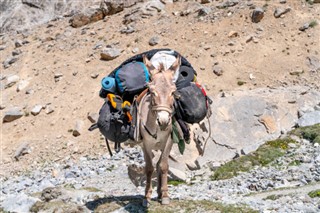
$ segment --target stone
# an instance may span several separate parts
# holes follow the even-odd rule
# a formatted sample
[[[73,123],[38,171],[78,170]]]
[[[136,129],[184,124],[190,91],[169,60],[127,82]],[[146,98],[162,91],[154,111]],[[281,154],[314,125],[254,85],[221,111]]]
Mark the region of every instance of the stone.
[[[185,171],[182,171],[178,169],[171,167],[169,167],[169,179],[171,180],[175,180],[186,181],[187,179],[187,177]]]
[[[0,45],[0,51],[4,50],[8,47],[7,46],[3,45]]]
[[[30,212],[30,208],[38,201],[41,201],[37,198],[36,198],[29,196],[22,192],[22,193],[17,194],[13,194],[6,197],[5,198],[2,203],[2,207],[5,211],[10,212]]]
[[[10,67],[11,65],[17,61],[18,61],[18,57],[14,56],[15,57],[10,57],[6,59],[3,63],[3,67],[6,68]]]
[[[104,48],[100,54],[102,60],[112,60],[118,57],[119,55],[120,57],[121,51],[119,49],[115,48],[105,48],[105,50]]]
[[[223,74],[223,70],[220,66],[216,65],[214,65],[212,69],[213,69],[213,73],[217,75],[217,76],[221,76]]]
[[[15,107],[10,109],[5,113],[5,114],[3,118],[3,122],[11,122],[22,117],[25,114],[21,111],[23,110],[19,107]]]
[[[22,52],[22,50],[20,49],[16,49],[12,51],[12,56],[16,56],[21,54]]]
[[[84,125],[84,122],[81,120],[77,120],[74,128],[72,132],[73,136],[76,137],[80,136]]]
[[[99,115],[100,114],[93,112],[95,113],[92,112],[90,113],[88,113],[87,117],[90,121],[92,123],[96,123],[98,121]]]
[[[29,81],[27,80],[22,80],[18,82],[16,91],[19,92],[23,90],[29,85]]]
[[[280,0],[279,3],[282,4],[286,4],[288,2],[285,0]]]
[[[50,114],[54,112],[54,109],[52,105],[46,105],[45,108],[45,112],[46,114]]]
[[[309,126],[312,125],[320,123],[320,111],[315,111],[311,112],[308,112],[303,114],[299,119],[297,123],[299,127]]]
[[[100,20],[103,20],[106,15],[100,7],[94,6],[96,7],[91,7],[86,9],[83,13],[77,14],[72,17],[69,22],[72,27],[77,28],[81,27],[90,23],[96,22]]]
[[[154,46],[158,44],[160,40],[161,39],[157,36],[152,37],[149,41],[149,45],[151,46]]]
[[[239,33],[235,31],[231,31],[228,33],[228,37],[231,38],[238,37],[239,35]]]
[[[100,7],[105,15],[112,15],[118,13],[122,11],[126,8],[132,7],[134,5],[139,2],[142,2],[139,0],[104,0]]]
[[[43,107],[42,105],[36,105],[32,108],[31,113],[31,114],[35,116],[39,114],[41,111]]]
[[[317,57],[313,56],[308,56],[307,59],[307,63],[308,67],[312,70],[309,71],[314,72],[320,71],[320,61]]]
[[[275,18],[279,18],[283,15],[291,11],[291,8],[282,9],[280,8],[276,8],[274,12],[274,16]]]
[[[201,0],[201,4],[205,4],[210,3],[213,1],[211,0]]]
[[[128,175],[133,184],[137,187],[139,186],[143,186],[145,184],[146,180],[146,176],[144,171],[145,167],[140,165],[134,164],[130,164],[128,167]]]
[[[218,5],[217,6],[218,9],[224,9],[230,7],[232,7],[238,4],[239,2],[239,0],[225,0],[224,2]]]
[[[26,154],[32,153],[31,152],[31,148],[28,142],[25,142],[21,144],[17,149],[13,157],[14,157],[14,159],[18,161],[20,157]]]
[[[18,82],[20,78],[18,75],[10,75],[12,76],[8,76],[6,80],[5,87],[6,88],[8,88],[12,86]]]
[[[264,10],[261,8],[258,7],[254,9],[251,16],[251,19],[253,23],[257,23],[261,21],[264,16]]]
[[[121,32],[123,34],[130,34],[135,32],[135,28],[131,26],[126,26],[125,28],[121,29],[120,33]]]
[[[299,28],[300,31],[304,31],[308,29],[309,27],[309,23],[305,23],[302,27]]]
[[[20,40],[16,40],[15,43],[15,47],[18,48],[23,46],[22,41]]]

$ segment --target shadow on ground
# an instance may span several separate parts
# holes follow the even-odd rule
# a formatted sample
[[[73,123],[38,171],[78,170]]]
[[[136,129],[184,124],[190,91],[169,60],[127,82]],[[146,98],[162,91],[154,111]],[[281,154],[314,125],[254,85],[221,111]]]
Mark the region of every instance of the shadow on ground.
[[[126,211],[131,213],[140,212],[147,212],[147,209],[142,206],[143,196],[139,195],[135,195],[131,196],[113,196],[95,199],[95,200],[88,202],[85,205],[88,209],[94,212],[109,212],[114,211],[118,209],[122,209]]]

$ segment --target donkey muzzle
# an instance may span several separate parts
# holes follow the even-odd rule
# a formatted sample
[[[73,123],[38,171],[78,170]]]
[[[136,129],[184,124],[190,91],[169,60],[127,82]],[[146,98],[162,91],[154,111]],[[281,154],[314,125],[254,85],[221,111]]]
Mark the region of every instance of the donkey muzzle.
[[[163,131],[167,130],[169,125],[171,122],[171,114],[169,112],[165,111],[158,111],[157,114],[157,123],[160,128],[161,131]]]

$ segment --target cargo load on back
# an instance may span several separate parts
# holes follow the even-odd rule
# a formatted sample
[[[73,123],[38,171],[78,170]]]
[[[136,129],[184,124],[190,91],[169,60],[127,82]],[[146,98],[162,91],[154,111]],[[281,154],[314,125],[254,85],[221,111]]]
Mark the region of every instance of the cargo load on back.
[[[136,103],[133,103],[142,91],[147,90],[150,79],[149,73],[143,61],[143,54],[149,59],[154,67],[161,65],[170,67],[180,53],[170,49],[155,49],[134,56],[128,59],[115,69],[107,76],[102,79],[101,83],[102,87],[99,93],[100,97],[106,100],[100,111],[97,126],[105,138],[116,143],[115,147],[119,148],[121,143],[130,138],[136,140],[135,132],[136,114]],[[175,95],[175,117],[183,131],[184,137],[187,141],[190,135],[187,126],[184,122],[192,124],[201,122],[208,113],[210,100],[201,86],[197,82],[197,73],[188,61],[183,57],[181,57],[181,66],[174,77],[174,81],[176,85],[177,91]]]

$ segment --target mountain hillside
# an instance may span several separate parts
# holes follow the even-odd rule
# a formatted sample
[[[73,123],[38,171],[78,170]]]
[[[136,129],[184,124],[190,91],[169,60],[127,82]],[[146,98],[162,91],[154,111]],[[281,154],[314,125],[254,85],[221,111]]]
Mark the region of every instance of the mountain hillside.
[[[192,65],[198,73],[197,79],[206,89],[212,98],[237,91],[248,91],[262,88],[266,91],[279,88],[284,89],[295,86],[305,87],[313,91],[320,91],[320,18],[320,3],[316,0],[311,1],[299,0],[292,1],[280,0],[271,1],[265,0],[225,0],[173,1],[167,0],[137,1],[53,1],[11,1],[1,0],[0,30],[1,82],[1,119],[10,112],[13,119],[1,122],[1,166],[0,177],[6,178],[37,169],[52,163],[61,163],[71,160],[77,161],[85,156],[100,157],[107,153],[103,137],[96,131],[91,132],[87,131],[92,123],[87,116],[95,117],[104,101],[99,96],[100,80],[128,58],[142,52],[156,48],[171,48],[182,54]],[[108,50],[118,53],[112,60],[106,60],[100,54]],[[75,130],[79,132],[80,136],[74,136]]]

